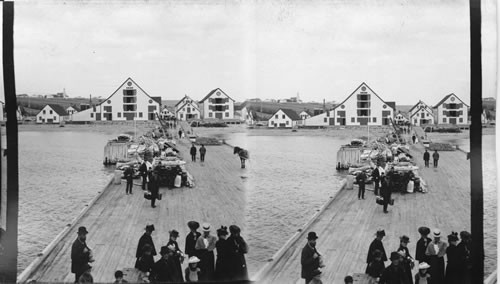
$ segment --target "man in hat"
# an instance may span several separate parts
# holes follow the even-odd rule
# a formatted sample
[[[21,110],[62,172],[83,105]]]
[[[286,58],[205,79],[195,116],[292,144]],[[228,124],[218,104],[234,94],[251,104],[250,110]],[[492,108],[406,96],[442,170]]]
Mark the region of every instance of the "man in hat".
[[[410,240],[408,236],[404,235],[400,237],[400,245],[398,249],[398,254],[399,252],[402,257],[402,264],[404,269],[407,276],[408,282],[409,283],[413,284],[413,279],[412,270],[414,266],[414,261],[409,252],[408,247],[407,247]]]
[[[130,194],[128,193],[132,194],[133,179],[134,171],[132,167],[133,166],[128,166],[124,172],[124,175],[126,179],[126,195]]]
[[[439,167],[438,166],[439,154],[437,150],[436,149],[432,156],[433,158],[434,169],[435,168]],[[432,265],[431,266],[432,268]]]
[[[408,284],[407,276],[403,267],[401,264],[401,257],[398,252],[392,252],[390,257],[391,263],[384,271],[380,279],[379,284]]]
[[[206,151],[206,149],[203,144],[202,144],[199,150],[200,154],[200,161],[203,162],[204,162]]]
[[[316,241],[318,237],[315,232],[309,232],[308,235],[306,244],[302,250],[301,255],[301,278],[305,279],[306,284],[310,282],[314,276],[313,277],[313,272],[318,269],[319,269],[320,265],[320,255],[316,249]]]
[[[192,160],[192,162],[195,162],[196,160],[196,154],[197,150],[194,144],[192,144],[192,147],[190,149],[190,153]]]
[[[385,235],[385,231],[381,229],[378,229],[376,233],[376,237],[371,243],[369,247],[367,259],[367,268],[365,272],[366,273],[367,273],[369,266],[374,260],[374,251],[379,250],[381,254],[381,258],[382,262],[387,261],[387,257],[385,251],[382,241]]]
[[[356,175],[356,180],[358,184],[358,200],[362,199],[366,199],[364,198],[365,188],[365,184],[366,176],[364,172],[365,171],[362,171]]]
[[[155,202],[157,198],[158,200],[159,190],[159,184],[158,175],[156,171],[152,171],[149,176],[148,188],[151,193],[151,207],[154,208],[156,207]]]
[[[420,263],[424,262],[428,263],[428,258],[426,254],[426,252],[428,244],[432,242],[432,241],[428,236],[430,233],[430,229],[427,227],[422,227],[418,228],[418,230],[419,234],[420,232],[421,238],[417,241],[416,248],[415,259]]]
[[[142,177],[142,190],[146,190],[147,181],[148,177],[148,169],[146,163],[145,159],[141,165],[140,164],[139,171]]]
[[[423,155],[423,159],[425,164],[425,167],[429,167],[430,154],[427,149],[426,149]]]
[[[137,260],[135,266],[135,268],[139,268],[138,265],[140,258],[143,256],[144,252],[144,248],[147,244],[148,245],[152,248],[151,251],[151,255],[154,256],[157,254],[153,241],[152,236],[151,238],[152,233],[155,229],[154,225],[152,223],[151,225],[147,225],[145,228],[145,232],[141,237],[139,240],[138,245],[136,251],[136,256]]]
[[[193,221],[189,221],[187,225],[190,229],[190,233],[186,236],[185,247],[185,252],[189,257],[196,256],[196,248],[195,250],[196,243],[198,239],[201,235],[197,230],[200,226],[199,222]]]
[[[378,162],[377,165],[373,170],[371,176],[374,183],[374,194],[378,196],[379,194],[379,188],[380,176],[380,172]]]
[[[71,252],[71,272],[75,274],[75,283],[77,283],[81,275],[85,272],[90,268],[89,262],[91,262],[90,254],[90,250],[86,244],[86,236],[88,233],[86,227],[79,227],[77,234],[78,234],[77,239],[73,242]]]
[[[214,249],[215,249],[217,238],[210,234],[211,228],[210,223],[204,223],[202,226],[203,234],[198,239],[195,246],[197,256],[200,258],[199,266],[201,270],[201,281],[212,281],[215,267]]]
[[[383,207],[384,213],[388,213],[388,212],[387,208],[391,201],[391,194],[392,194],[391,190],[390,185],[389,186],[390,181],[389,177],[384,174],[386,173],[382,173],[381,176],[381,185],[380,189],[381,195],[383,198],[384,204],[383,202]]]
[[[445,267],[444,256],[446,254],[447,244],[441,240],[441,234],[439,229],[434,229],[433,234],[434,240],[427,246],[426,254],[429,258],[429,264],[431,267],[429,272],[432,277],[434,283],[442,283],[444,280],[444,271]]]

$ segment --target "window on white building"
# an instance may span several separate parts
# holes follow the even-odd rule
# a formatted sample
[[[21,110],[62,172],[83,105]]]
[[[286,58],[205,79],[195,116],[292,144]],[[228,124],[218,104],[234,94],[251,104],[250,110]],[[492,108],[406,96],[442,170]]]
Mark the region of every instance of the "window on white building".
[[[275,118],[278,119],[278,115],[275,115]]]
[[[57,117],[55,115],[53,119],[56,120],[57,120]]]
[[[43,114],[46,114],[46,110],[43,110]]]
[[[282,118],[283,119],[287,118],[286,117],[283,113]]]
[[[118,116],[120,119],[121,115],[121,112],[118,112],[117,114],[117,118]]]
[[[42,118],[43,117],[39,116],[39,120],[42,120]]]
[[[353,116],[351,119],[351,122],[355,122],[355,118]]]
[[[446,123],[446,118],[443,118],[443,123]]]
[[[50,109],[49,114],[53,114],[53,111],[51,110]]]
[[[376,117],[373,117],[373,121],[375,124],[376,121]]]
[[[209,112],[209,117],[212,117],[212,112]]]
[[[90,116],[92,119],[94,117],[94,113],[91,113]]]
[[[287,119],[286,124],[287,125],[289,125],[289,121]]]
[[[459,122],[462,123],[463,122],[463,118],[459,118]]]
[[[327,118],[325,116],[324,120],[324,123],[327,123]]]
[[[225,115],[225,117],[229,117],[229,112],[226,112]]]
[[[139,112],[139,117],[143,118],[141,117],[143,117],[143,113],[141,112]]]

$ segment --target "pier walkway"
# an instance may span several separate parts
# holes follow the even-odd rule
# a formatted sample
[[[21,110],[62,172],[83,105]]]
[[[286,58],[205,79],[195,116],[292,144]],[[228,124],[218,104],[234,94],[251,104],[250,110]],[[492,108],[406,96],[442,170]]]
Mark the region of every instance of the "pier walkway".
[[[366,258],[369,245],[375,237],[375,233],[378,228],[385,228],[386,236],[383,241],[387,255],[399,247],[399,237],[404,234],[410,236],[409,251],[414,258],[416,243],[419,237],[417,228],[421,226],[436,227],[440,229],[444,240],[453,231],[470,230],[470,167],[465,154],[457,151],[451,152],[440,152],[439,168],[425,168],[422,159],[424,148],[421,144],[410,145],[411,153],[420,168],[419,173],[428,185],[428,193],[415,193],[402,195],[398,193],[392,194],[395,201],[394,206],[389,206],[389,214],[383,214],[382,206],[375,203],[375,197],[372,191],[366,191],[365,200],[357,200],[357,186],[352,190],[341,190],[335,198],[329,203],[324,211],[315,218],[296,241],[283,248],[284,252],[264,266],[261,270],[253,279],[261,283],[303,283],[304,279],[300,279],[301,268],[300,261],[301,251],[306,243],[307,232],[314,231],[318,234],[317,249],[324,257],[325,267],[322,274],[322,283],[343,283],[343,277],[364,272],[366,267]],[[413,273],[417,272],[416,268]]]
[[[195,187],[191,188],[160,189],[164,199],[156,202],[156,208],[151,208],[150,201],[145,199],[139,186],[134,185],[133,195],[125,195],[125,181],[121,185],[109,184],[89,207],[87,211],[64,231],[18,278],[19,283],[33,278],[38,282],[74,282],[74,276],[71,272],[71,246],[77,235],[78,226],[86,226],[88,231],[87,244],[94,252],[95,262],[91,264],[94,282],[113,282],[115,270],[134,267],[136,247],[146,224],[154,224],[156,229],[152,235],[157,251],[169,240],[169,230],[176,229],[181,233],[177,243],[184,251],[185,237],[188,233],[187,222],[192,220],[211,223],[213,235],[216,235],[216,229],[223,225],[228,226],[232,224],[240,225],[244,234],[244,213],[245,199],[239,159],[233,155],[233,150],[227,146],[207,146],[206,162],[191,163],[189,153],[190,142],[186,138],[177,145],[187,163],[187,168],[195,180]],[[140,184],[139,180],[135,180],[133,184]],[[89,177],[89,185],[93,178]]]

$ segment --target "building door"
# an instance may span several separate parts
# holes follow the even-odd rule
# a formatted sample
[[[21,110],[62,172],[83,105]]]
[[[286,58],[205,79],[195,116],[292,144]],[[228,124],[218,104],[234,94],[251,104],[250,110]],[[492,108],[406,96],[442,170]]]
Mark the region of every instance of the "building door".
[[[53,123],[53,119],[47,119],[47,123]]]
[[[101,114],[100,113],[96,113],[96,121],[100,121],[101,119]]]
[[[329,121],[329,125],[334,125],[334,118],[330,118]]]
[[[286,124],[285,123],[281,123],[280,122],[279,127],[286,127]]]
[[[223,113],[215,113],[215,118],[220,119],[224,118],[223,117]]]
[[[454,125],[458,122],[455,121],[458,119],[454,118],[450,118],[449,121],[449,123]]]
[[[368,118],[358,118],[358,119],[360,123],[360,125],[368,125]]]

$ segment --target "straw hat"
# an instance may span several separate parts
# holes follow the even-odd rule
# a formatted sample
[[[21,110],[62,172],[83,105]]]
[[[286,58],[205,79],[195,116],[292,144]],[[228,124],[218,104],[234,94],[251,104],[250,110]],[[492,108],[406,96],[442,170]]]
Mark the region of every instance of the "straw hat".
[[[423,262],[419,264],[418,269],[426,269],[430,268],[430,265],[425,262]]]
[[[188,264],[196,263],[200,262],[200,259],[195,256],[191,257],[190,257],[188,261]]]
[[[440,238],[441,236],[440,230],[438,229],[434,229],[433,232],[433,236],[436,238]]]
[[[210,224],[208,223],[204,223],[202,226],[202,230],[205,232],[209,232],[210,230]]]

